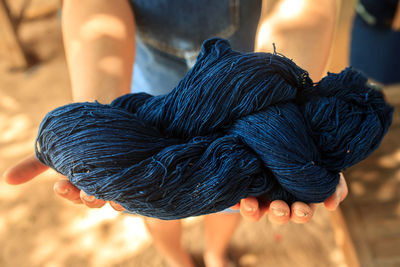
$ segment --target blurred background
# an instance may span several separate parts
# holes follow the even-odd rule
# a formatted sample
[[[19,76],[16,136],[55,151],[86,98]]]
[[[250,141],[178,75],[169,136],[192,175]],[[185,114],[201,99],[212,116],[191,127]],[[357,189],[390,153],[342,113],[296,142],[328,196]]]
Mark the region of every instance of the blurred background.
[[[230,250],[231,257],[241,266],[349,266],[400,266],[400,140],[399,115],[396,109],[392,127],[378,150],[370,158],[345,172],[349,184],[350,194],[339,210],[331,214],[319,206],[311,223],[304,225],[289,224],[284,226],[272,226],[265,217],[258,223],[242,222],[233,239]],[[79,205],[74,205],[56,196],[52,190],[54,179],[50,170],[28,184],[17,186],[10,186],[0,181],[0,267],[31,266],[49,267],[64,266],[140,266],[157,267],[165,264],[156,251],[140,217],[118,213],[108,206],[98,209],[89,209]],[[70,85],[64,55],[60,26],[60,0],[0,0],[0,173],[33,151],[34,142],[40,121],[49,110],[71,102]],[[356,2],[341,0],[339,4],[338,21],[328,68],[329,72],[338,72],[349,65],[350,37]],[[184,244],[195,257],[200,257],[203,249],[202,219],[192,218],[184,221]],[[394,105],[400,105],[400,85],[393,84],[384,88],[388,100]]]

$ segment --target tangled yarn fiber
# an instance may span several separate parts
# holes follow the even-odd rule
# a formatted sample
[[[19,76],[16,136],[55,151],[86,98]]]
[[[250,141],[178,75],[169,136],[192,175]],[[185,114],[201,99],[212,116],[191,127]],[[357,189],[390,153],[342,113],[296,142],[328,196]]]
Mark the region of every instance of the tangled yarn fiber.
[[[131,212],[162,219],[175,219],[221,211],[249,196],[264,197],[270,200],[281,199],[288,202],[301,201],[308,203],[323,201],[334,192],[339,180],[339,172],[366,158],[378,145],[391,124],[393,108],[386,103],[381,92],[369,86],[366,77],[350,67],[339,74],[330,73],[319,82],[314,84],[306,72],[289,59],[277,53],[242,53],[232,50],[227,40],[215,38],[204,42],[196,64],[170,93],[162,96],[154,96],[144,93],[126,95],[116,99],[109,106],[98,103],[73,103],[56,109],[47,114],[41,124],[37,138],[36,151],[39,160],[69,178],[74,185],[99,199],[115,201]]]

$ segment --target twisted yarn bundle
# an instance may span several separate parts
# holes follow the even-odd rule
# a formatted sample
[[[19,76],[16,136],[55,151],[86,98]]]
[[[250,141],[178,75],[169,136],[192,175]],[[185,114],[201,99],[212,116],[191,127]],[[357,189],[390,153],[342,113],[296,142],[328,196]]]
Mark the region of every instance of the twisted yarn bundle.
[[[333,193],[339,180],[339,172],[366,158],[379,144],[390,125],[393,109],[385,102],[382,93],[369,86],[364,75],[349,68],[338,74],[329,74],[315,85],[306,72],[289,59],[277,53],[242,53],[232,50],[227,40],[215,38],[204,42],[196,63],[169,95],[153,96],[143,93],[126,95],[116,99],[109,106],[98,103],[73,103],[56,109],[47,114],[40,126],[36,146],[38,159],[69,178],[74,185],[97,198],[115,201],[131,212],[162,219],[175,219],[221,211],[249,196],[262,196],[270,200],[281,199],[288,202],[301,201],[308,203],[321,202]]]

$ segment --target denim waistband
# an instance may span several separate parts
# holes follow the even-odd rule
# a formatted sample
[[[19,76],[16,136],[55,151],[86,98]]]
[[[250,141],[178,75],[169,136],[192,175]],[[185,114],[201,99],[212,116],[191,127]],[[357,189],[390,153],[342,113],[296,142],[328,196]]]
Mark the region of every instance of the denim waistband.
[[[234,49],[242,51],[253,51],[257,27],[261,9],[261,0],[168,0],[131,0],[132,7],[134,12],[137,32],[136,37],[137,41],[136,56],[132,88],[132,92],[147,92],[155,95],[167,93],[175,87],[180,80],[194,63],[203,41],[212,37],[221,37],[229,40]]]

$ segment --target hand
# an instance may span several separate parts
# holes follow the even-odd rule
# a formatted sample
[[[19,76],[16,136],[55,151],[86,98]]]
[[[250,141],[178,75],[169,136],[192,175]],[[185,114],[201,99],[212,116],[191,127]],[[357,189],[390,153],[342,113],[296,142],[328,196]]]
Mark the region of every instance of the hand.
[[[31,180],[48,169],[49,167],[43,164],[37,159],[35,155],[31,155],[7,170],[4,174],[5,181],[9,184],[14,185],[25,183]],[[54,184],[54,190],[56,194],[74,203],[79,204],[84,204],[91,208],[99,208],[105,205],[106,201],[98,199],[88,195],[83,191],[72,185],[66,177],[59,174],[61,179]],[[121,211],[125,210],[120,205],[112,201],[108,203],[116,210]]]
[[[237,204],[230,209],[240,209],[242,216],[251,221],[259,221],[264,214],[268,213],[268,219],[273,223],[283,225],[290,221],[302,224],[309,222],[311,219],[315,210],[316,204],[314,203],[308,204],[301,202],[296,202],[289,208],[288,204],[281,200],[276,200],[271,202],[258,199],[254,197],[250,197],[243,199]],[[342,172],[340,175],[340,180],[335,192],[323,202],[327,210],[334,211],[338,206],[346,197],[348,193],[347,185]]]

